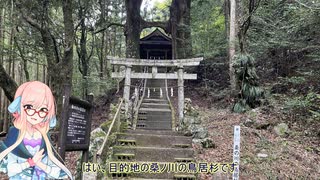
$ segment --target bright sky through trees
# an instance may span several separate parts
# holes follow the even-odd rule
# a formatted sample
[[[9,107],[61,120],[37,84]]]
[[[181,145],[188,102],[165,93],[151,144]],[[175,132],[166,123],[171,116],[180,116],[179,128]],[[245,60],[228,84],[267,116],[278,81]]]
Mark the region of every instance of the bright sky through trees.
[[[156,2],[161,2],[161,3],[165,1],[166,0],[143,0],[143,2],[141,6],[141,10],[143,10],[147,5],[148,10],[149,10],[153,7]]]

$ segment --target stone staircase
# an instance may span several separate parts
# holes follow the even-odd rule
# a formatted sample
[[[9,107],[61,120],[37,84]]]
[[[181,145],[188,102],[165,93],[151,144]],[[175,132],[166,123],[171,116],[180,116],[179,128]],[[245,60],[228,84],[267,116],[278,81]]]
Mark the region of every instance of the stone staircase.
[[[137,124],[137,129],[142,129],[163,130],[171,130],[172,128],[172,118],[171,109],[170,109],[168,100],[166,98],[165,88],[164,80],[148,80],[146,88],[149,89],[149,98],[147,94],[144,100],[143,100],[139,110]],[[162,90],[162,95],[161,97],[160,86]]]
[[[162,171],[161,169],[169,168],[170,164],[187,163],[194,162],[192,144],[192,138],[184,136],[176,132],[172,131],[172,119],[170,107],[165,95],[165,91],[163,91],[163,96],[160,98],[159,87],[164,87],[164,81],[156,80],[149,80],[147,86],[150,90],[150,97],[144,99],[139,110],[139,112],[136,130],[129,130],[124,133],[118,133],[116,146],[113,147],[113,160],[120,162],[128,162],[137,163],[141,165],[145,163],[150,163],[151,167],[159,167],[157,173],[151,172],[152,171],[138,173],[134,172],[122,173],[115,173],[111,175],[115,179],[165,179],[188,180],[192,180],[196,179],[195,173],[168,170]],[[158,87],[154,91],[152,87]]]

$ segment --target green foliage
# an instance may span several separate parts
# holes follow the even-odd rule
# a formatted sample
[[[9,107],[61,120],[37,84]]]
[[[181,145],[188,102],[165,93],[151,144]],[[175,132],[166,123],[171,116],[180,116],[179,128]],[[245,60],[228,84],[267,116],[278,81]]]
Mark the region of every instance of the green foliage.
[[[240,54],[235,56],[235,63],[234,65],[236,77],[240,88],[239,100],[236,103],[233,109],[236,112],[244,112],[250,108],[253,108],[260,104],[259,98],[261,98],[263,93],[262,89],[258,86],[258,82],[257,84],[258,77],[255,70],[254,63],[254,58],[251,56],[247,54]]]
[[[316,39],[319,39],[320,32],[315,30],[320,28],[320,10],[311,10],[294,1],[293,2],[274,0],[270,0],[266,1],[261,1],[260,7],[252,18],[252,24],[248,33],[248,42],[250,53],[260,58],[262,54],[273,49],[289,49],[295,50],[319,45]],[[312,54],[317,54],[319,57],[319,51],[312,51]],[[298,0],[304,3],[308,3],[308,1],[303,2],[303,0]]]
[[[192,43],[194,53],[196,56],[213,57],[217,55],[226,55],[227,41],[225,25],[225,20],[222,7],[223,1],[194,0],[191,3],[191,17],[192,21],[191,22]]]
[[[287,98],[289,99],[285,101],[285,109],[308,109],[313,106],[315,101],[316,101],[318,97],[319,99],[319,95],[314,93],[315,92],[311,92],[306,95],[307,96],[300,96]]]
[[[247,105],[245,100],[243,99],[241,99],[237,101],[234,106],[233,109],[234,112],[241,113],[245,112],[251,108]]]
[[[312,113],[314,119],[320,121],[320,111],[319,110],[317,111],[310,110],[308,111]],[[319,108],[320,110],[320,105]]]
[[[110,126],[112,122],[112,118],[111,120],[109,120],[101,124],[100,126],[103,131],[107,133]]]
[[[299,76],[293,76],[289,78],[286,78],[286,81],[293,84],[301,84],[305,82],[307,80],[303,77]]]
[[[288,98],[285,102],[285,107],[284,105],[285,110],[289,111],[294,111],[297,113],[308,114],[312,116],[315,120],[320,120],[320,94],[316,94],[315,92],[309,92],[306,96],[302,96],[292,97]]]
[[[169,20],[170,15],[170,11],[169,11],[172,0],[167,0],[163,1],[156,1],[153,3],[152,3],[149,1],[143,1],[141,8],[143,8],[141,11],[141,15],[145,20],[152,21],[165,21]]]

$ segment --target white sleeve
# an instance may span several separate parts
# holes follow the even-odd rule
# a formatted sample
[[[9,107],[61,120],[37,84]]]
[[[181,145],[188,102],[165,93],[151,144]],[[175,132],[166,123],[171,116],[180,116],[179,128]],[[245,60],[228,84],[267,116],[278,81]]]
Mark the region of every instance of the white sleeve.
[[[7,165],[8,175],[9,177],[14,176],[20,173],[25,169],[29,167],[27,163],[24,162],[20,163],[19,164],[18,158],[20,158],[12,153],[10,153],[7,155],[7,159],[8,163]]]
[[[51,161],[47,155],[46,159],[47,157],[47,161],[46,166],[47,164],[46,168],[47,167],[45,171],[46,174],[51,177],[56,179],[59,178],[60,174],[61,168],[60,168]]]

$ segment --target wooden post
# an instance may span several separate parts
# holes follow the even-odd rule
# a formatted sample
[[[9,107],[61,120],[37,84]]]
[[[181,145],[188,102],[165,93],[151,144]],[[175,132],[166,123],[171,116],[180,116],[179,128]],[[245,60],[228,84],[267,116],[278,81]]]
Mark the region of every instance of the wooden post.
[[[88,162],[89,156],[89,149],[84,150],[82,152],[81,166],[81,168],[84,162]],[[94,97],[92,93],[88,94],[90,95],[87,95],[86,99],[89,103],[93,105],[93,99]],[[91,127],[91,125],[92,119],[91,121],[93,110],[93,106],[88,113],[88,118],[89,118],[87,122],[91,123],[90,124],[89,127]],[[86,179],[84,178],[83,177],[83,171],[81,171],[81,175],[82,179]],[[89,135],[91,131],[92,130],[90,130],[87,136],[89,137],[90,140],[90,135]],[[92,161],[95,162],[96,162],[96,160]],[[95,159],[95,156],[94,157]]]
[[[63,100],[61,116],[60,125],[59,123],[60,128],[59,147],[59,153],[62,159],[65,160],[65,153],[66,147],[65,143],[67,136],[67,128],[69,108],[69,100],[71,93],[71,86],[68,84],[64,84],[63,89]]]
[[[130,91],[131,79],[130,74],[131,76],[131,70],[132,66],[131,65],[127,65],[126,68],[125,76],[124,93],[123,93],[125,104],[125,116],[127,120],[127,116],[129,105]]]
[[[184,70],[183,66],[178,66],[178,105],[179,121],[179,126],[181,127],[183,121],[184,113],[183,115],[184,107],[184,84],[183,73],[184,75],[183,68]]]

